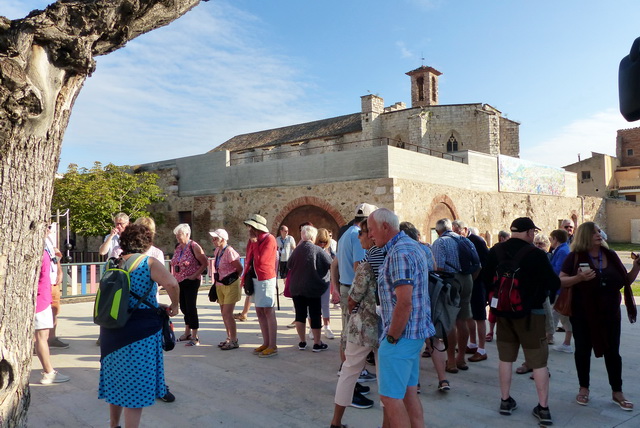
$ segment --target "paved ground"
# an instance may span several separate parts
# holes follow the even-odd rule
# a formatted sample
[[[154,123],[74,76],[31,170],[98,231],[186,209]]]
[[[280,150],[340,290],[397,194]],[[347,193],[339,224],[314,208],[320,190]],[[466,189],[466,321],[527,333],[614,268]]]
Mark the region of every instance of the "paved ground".
[[[176,349],[165,354],[167,382],[178,399],[173,403],[158,402],[143,412],[142,427],[328,427],[331,419],[339,359],[338,340],[324,340],[330,345],[327,352],[298,351],[295,330],[286,328],[293,318],[292,300],[281,297],[282,310],[278,312],[279,336],[279,356],[261,360],[250,352],[261,343],[255,312],[251,311],[249,321],[239,324],[240,349],[222,352],[215,345],[226,337],[217,306],[209,303],[204,290],[199,297],[202,347],[188,348],[177,343]],[[29,427],[109,427],[107,404],[97,398],[99,350],[95,345],[98,329],[90,318],[92,303],[63,304],[59,327],[59,335],[72,345],[69,349],[51,351],[54,368],[73,377],[69,383],[47,386],[37,384],[41,368],[38,359],[34,358],[31,379],[32,400],[29,415]],[[537,422],[530,412],[537,403],[533,381],[526,375],[514,375],[512,393],[519,406],[512,416],[500,416],[497,411],[499,404],[496,349],[494,342],[487,345],[489,360],[470,364],[470,371],[448,375],[453,389],[445,395],[436,391],[437,380],[430,359],[423,359],[421,369],[422,399],[426,425],[432,427],[535,427]],[[572,355],[550,351],[551,384],[550,405],[555,427],[640,427],[640,407],[632,412],[624,412],[611,402],[610,391],[602,359],[593,359],[592,370],[591,401],[588,407],[579,406],[574,401],[578,387]],[[624,316],[622,331],[625,391],[628,398],[640,406],[640,325],[630,325]],[[379,427],[382,416],[375,383],[369,383],[376,405],[369,410],[347,409],[343,422],[352,427]],[[339,332],[339,310],[333,310],[332,326]],[[176,332],[183,326],[181,318],[175,317]],[[556,342],[561,339],[561,333],[556,333]]]

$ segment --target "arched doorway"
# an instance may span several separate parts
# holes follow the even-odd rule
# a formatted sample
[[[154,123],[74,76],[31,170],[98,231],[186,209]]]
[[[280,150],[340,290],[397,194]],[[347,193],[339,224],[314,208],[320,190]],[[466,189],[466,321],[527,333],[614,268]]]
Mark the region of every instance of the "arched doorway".
[[[289,229],[289,234],[295,238],[297,244],[299,242],[300,238],[299,226],[306,222],[311,222],[315,228],[325,228],[332,232],[333,236],[337,236],[339,226],[338,224],[331,214],[322,208],[312,205],[302,205],[291,210],[283,219],[278,226],[278,231],[281,225],[286,225]]]
[[[425,237],[428,242],[433,243],[438,236],[435,230],[435,225],[438,220],[443,218],[447,218],[454,220],[458,218],[457,211],[453,202],[447,195],[439,195],[433,199],[431,206],[427,214],[427,218],[424,227],[424,231]]]

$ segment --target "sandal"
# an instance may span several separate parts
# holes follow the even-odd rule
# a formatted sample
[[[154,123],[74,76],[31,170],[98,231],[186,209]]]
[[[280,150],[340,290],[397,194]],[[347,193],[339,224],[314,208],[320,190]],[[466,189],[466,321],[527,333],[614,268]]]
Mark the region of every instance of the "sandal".
[[[450,390],[450,386],[449,381],[445,379],[446,380],[443,380],[439,381],[438,386],[438,390],[442,392],[445,392]]]
[[[190,347],[194,346],[198,346],[200,345],[199,338],[195,337],[197,338],[190,340],[187,344],[186,342],[185,346]]]
[[[611,400],[616,404],[623,410],[628,411],[632,411],[634,406],[633,403],[625,399],[617,399],[614,395]]]
[[[455,374],[459,372],[459,370],[456,366],[455,364],[452,366],[449,365],[447,360],[445,371],[447,371],[446,372]]]
[[[226,340],[219,343],[218,346],[220,348],[222,348],[226,344],[230,342],[230,340],[228,337]]]
[[[427,350],[424,350],[422,354],[422,358],[429,358],[431,357],[431,353]]]
[[[492,333],[488,333],[487,335],[486,333],[485,340],[487,342],[492,342],[494,334]]]
[[[175,341],[177,342],[181,342],[190,341],[192,338],[191,334],[183,334]]]
[[[580,388],[578,395],[576,396],[576,400],[577,404],[584,406],[587,406],[589,401],[589,390],[586,388]],[[585,391],[586,389],[586,394],[581,392]]]
[[[525,374],[533,371],[534,370],[530,368],[525,364],[527,363],[523,363],[521,366],[516,369],[516,373],[519,374]]]
[[[240,348],[239,347],[238,339],[234,341],[230,341],[219,348],[222,350],[228,350]]]

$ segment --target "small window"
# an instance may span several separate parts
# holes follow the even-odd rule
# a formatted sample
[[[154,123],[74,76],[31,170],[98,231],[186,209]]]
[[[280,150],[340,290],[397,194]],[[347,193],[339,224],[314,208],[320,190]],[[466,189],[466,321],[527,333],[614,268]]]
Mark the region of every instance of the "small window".
[[[418,95],[418,101],[424,101],[424,95],[425,97],[424,90],[424,85],[425,87],[424,78],[422,77],[418,77],[416,81],[417,85]]]
[[[626,200],[629,201],[636,202],[636,195],[625,195]]]
[[[627,149],[627,156],[633,156],[634,154],[633,149]]]
[[[190,228],[192,225],[192,211],[181,211],[178,213],[179,219],[179,223],[184,223],[189,224]]]
[[[453,134],[452,133],[447,142],[447,152],[458,151],[458,144],[457,140]]]
[[[590,180],[591,178],[591,176],[590,171],[583,171],[581,172],[582,178],[582,180]]]

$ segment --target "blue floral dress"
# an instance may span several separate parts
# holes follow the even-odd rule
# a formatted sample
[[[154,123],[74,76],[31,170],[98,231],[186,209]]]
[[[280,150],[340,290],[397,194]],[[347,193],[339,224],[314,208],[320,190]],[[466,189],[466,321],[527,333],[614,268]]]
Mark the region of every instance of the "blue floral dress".
[[[161,339],[162,322],[155,309],[140,303],[125,326],[119,329],[100,328],[101,362],[98,397],[110,404],[128,408],[140,408],[153,405],[157,397],[163,397],[167,391],[164,379],[164,369]],[[147,299],[149,303],[157,306],[157,286],[150,277],[148,258],[145,258],[130,275],[131,283],[131,290],[143,297],[148,289],[152,288]],[[130,307],[134,306],[136,299],[130,299]]]

